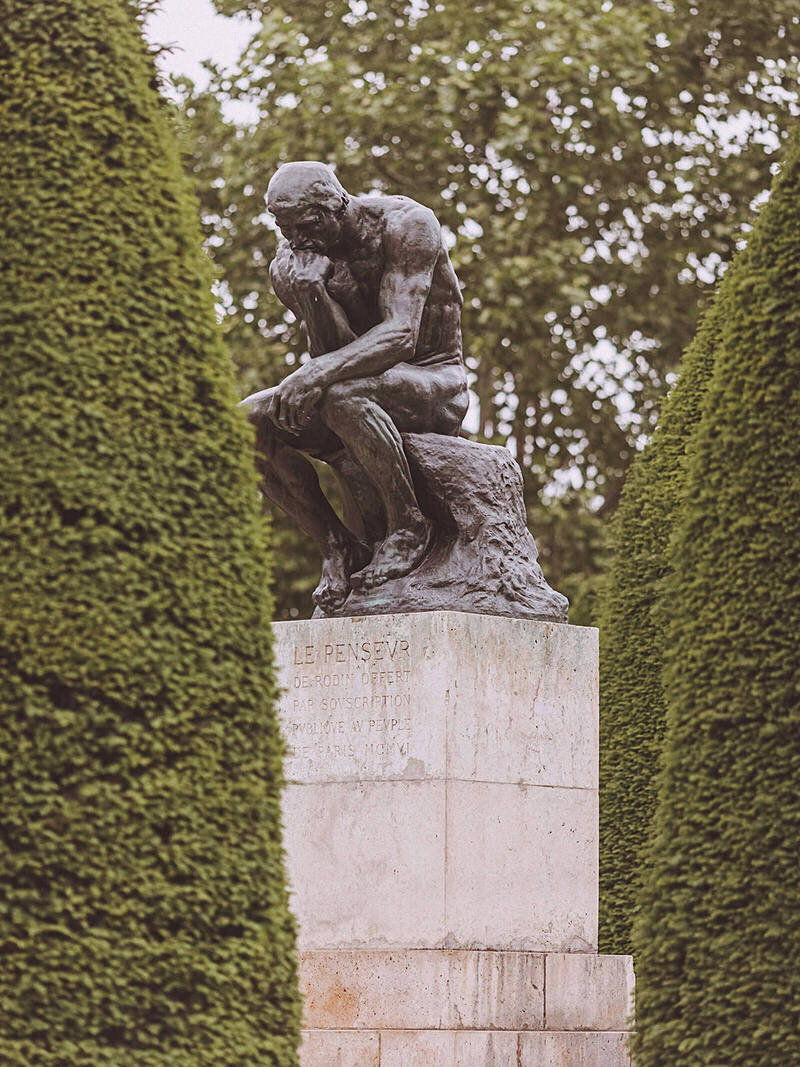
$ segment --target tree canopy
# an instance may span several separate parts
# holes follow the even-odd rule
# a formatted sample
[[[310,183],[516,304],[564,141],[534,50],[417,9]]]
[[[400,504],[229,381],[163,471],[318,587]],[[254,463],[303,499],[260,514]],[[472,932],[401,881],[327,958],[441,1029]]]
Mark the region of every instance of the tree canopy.
[[[216,0],[221,13],[259,16],[252,42],[234,71],[216,73],[208,92],[188,94],[185,111],[192,128],[190,165],[198,185],[210,247],[223,279],[220,296],[243,393],[273,381],[305,349],[296,327],[270,291],[266,268],[276,240],[264,211],[263,192],[277,164],[297,157],[329,160],[351,192],[400,191],[433,207],[456,243],[451,255],[465,290],[465,337],[479,410],[476,424],[483,439],[512,444],[522,462],[535,531],[544,530],[543,562],[554,583],[599,569],[602,553],[595,518],[612,511],[638,440],[652,429],[665,388],[696,326],[698,301],[732,255],[753,201],[770,183],[770,168],[796,103],[800,24],[793,2],[652,0],[646,3],[546,0],[469,5],[421,0],[301,0],[290,5],[259,0]],[[248,119],[238,125],[230,117],[237,106]]]

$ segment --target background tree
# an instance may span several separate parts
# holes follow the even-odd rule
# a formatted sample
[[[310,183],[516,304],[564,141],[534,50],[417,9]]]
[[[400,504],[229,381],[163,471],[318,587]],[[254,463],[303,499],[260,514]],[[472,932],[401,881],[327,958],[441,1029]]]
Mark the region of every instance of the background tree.
[[[700,416],[721,326],[718,303],[709,313],[683,358],[680,376],[665,404],[653,439],[632,463],[612,525],[612,557],[599,598],[600,660],[600,951],[608,953],[631,954],[631,934],[656,802],[656,784],[664,736],[665,702],[662,682],[664,631],[653,611],[668,571],[668,544],[680,514],[680,503],[685,481],[686,447]]]
[[[0,138],[3,148],[0,332],[4,362],[0,422],[4,480],[0,520],[0,883],[3,965],[0,980],[0,1060],[4,1064],[173,1067],[296,1063],[299,1017],[293,934],[284,885],[279,823],[280,743],[275,719],[266,551],[251,461],[252,438],[235,409],[230,366],[216,330],[196,213],[132,5],[116,0],[2,0],[3,44],[0,54]]]
[[[265,268],[275,245],[262,202],[266,181],[281,160],[308,157],[334,161],[345,185],[355,191],[401,191],[433,207],[456,241],[452,256],[465,290],[465,336],[477,399],[479,436],[513,446],[523,466],[533,523],[549,579],[585,604],[586,582],[604,563],[600,521],[614,510],[626,468],[642,435],[651,432],[669,376],[695,329],[698,297],[730,257],[753,200],[769,184],[771,163],[796,99],[800,30],[796,5],[788,0],[650,0],[646,3],[549,0],[466,5],[449,0],[327,0],[286,4],[257,0],[215,0],[220,12],[258,15],[257,30],[235,73],[218,73],[208,93],[189,95],[185,113],[193,128],[192,170],[199,187],[209,243],[224,280],[220,294],[242,393],[275,379],[305,348],[295,326],[271,293]],[[222,116],[229,104],[249,105],[253,124],[237,126]],[[307,608],[279,589],[280,610]]]
[[[795,137],[778,180],[747,245],[721,288],[711,377],[689,450],[686,482],[670,555],[671,571],[657,610],[665,630],[666,732],[652,855],[633,936],[638,958],[636,1064],[642,1066],[747,1064],[755,1067],[800,1062],[800,975],[786,963],[800,951],[800,919],[796,898],[800,819],[797,784],[800,767],[800,718],[796,648],[800,622],[800,140]]]

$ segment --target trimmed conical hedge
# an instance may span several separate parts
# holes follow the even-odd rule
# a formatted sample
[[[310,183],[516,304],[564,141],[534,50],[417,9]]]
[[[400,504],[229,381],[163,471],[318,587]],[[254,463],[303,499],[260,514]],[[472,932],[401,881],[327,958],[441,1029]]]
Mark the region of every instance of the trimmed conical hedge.
[[[292,928],[284,885],[279,822],[280,746],[275,717],[265,553],[247,429],[235,411],[229,368],[215,326],[198,226],[133,5],[120,0],[3,0],[0,63],[0,213],[3,219],[0,321],[3,361],[0,427],[3,479],[0,515],[0,945],[0,1063],[7,1064],[168,1067],[295,1065],[299,1020]]]
[[[667,620],[665,689],[668,706],[664,753],[652,855],[634,933],[638,973],[636,1067],[721,1066],[771,1067],[800,1063],[800,911],[796,884],[800,853],[800,697],[797,644],[800,633],[800,139],[796,139],[746,247],[723,284],[717,308],[719,327],[713,370],[699,424],[690,445],[684,506],[671,553],[672,574],[661,601],[660,614]]]
[[[653,439],[632,464],[613,524],[614,558],[602,590],[600,610],[600,888],[599,943],[601,952],[627,954],[631,952],[631,930],[645,862],[645,850],[656,804],[656,783],[664,730],[665,707],[662,680],[664,638],[660,621],[651,614],[667,569],[667,547],[678,513],[685,472],[687,442],[698,420],[711,370],[720,321],[714,308],[705,317],[697,335],[683,357],[680,377],[666,401]]]

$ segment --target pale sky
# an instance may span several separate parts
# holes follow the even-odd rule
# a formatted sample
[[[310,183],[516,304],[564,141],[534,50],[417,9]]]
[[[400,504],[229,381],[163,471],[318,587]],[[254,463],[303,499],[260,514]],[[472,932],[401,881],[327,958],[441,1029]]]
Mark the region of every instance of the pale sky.
[[[237,59],[253,31],[253,23],[245,18],[228,18],[217,15],[210,0],[162,0],[160,8],[146,23],[145,32],[148,39],[154,44],[175,46],[172,54],[161,56],[161,66],[164,73],[190,76],[201,87],[207,80],[201,66],[203,60],[209,58],[224,66],[230,65]]]

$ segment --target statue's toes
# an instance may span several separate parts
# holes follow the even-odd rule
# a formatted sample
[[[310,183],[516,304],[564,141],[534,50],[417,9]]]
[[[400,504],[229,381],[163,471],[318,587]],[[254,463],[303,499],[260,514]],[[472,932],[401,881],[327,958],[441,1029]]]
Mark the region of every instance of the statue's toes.
[[[424,525],[413,531],[399,531],[389,538],[379,547],[370,564],[353,574],[350,580],[353,589],[363,592],[379,586],[393,579],[405,577],[421,563],[429,551],[433,536],[433,526],[428,520],[424,520]]]
[[[345,601],[349,593],[349,588],[325,581],[320,583],[312,595],[312,600],[316,606],[320,608],[323,612],[329,613],[338,609]]]
[[[367,591],[380,585],[389,580],[394,575],[385,572],[383,568],[372,565],[364,568],[351,576],[351,584],[354,590],[361,592]]]
[[[317,587],[312,594],[312,601],[316,607],[326,614],[328,609],[326,594],[325,591]]]
[[[352,589],[362,592],[369,590],[382,583],[386,579],[381,576],[380,569],[376,567],[374,561],[352,575],[350,579]]]
[[[370,587],[366,584],[367,574],[369,567],[366,567],[361,570],[353,573],[350,578],[350,582],[351,586],[354,591],[361,591]]]

